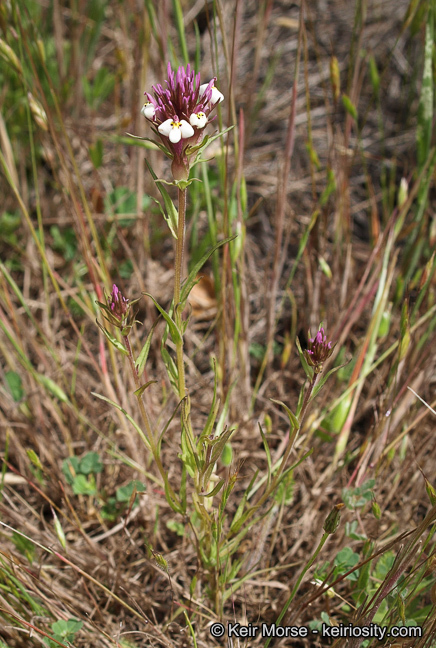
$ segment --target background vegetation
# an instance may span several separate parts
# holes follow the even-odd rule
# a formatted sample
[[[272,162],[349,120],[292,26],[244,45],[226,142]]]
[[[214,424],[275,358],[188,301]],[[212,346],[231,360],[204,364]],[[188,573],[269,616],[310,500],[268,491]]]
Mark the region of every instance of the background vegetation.
[[[0,447],[2,462],[0,502],[0,647],[37,646],[264,646],[266,639],[215,640],[208,631],[213,621],[319,626],[343,623],[422,626],[424,635],[394,646],[436,646],[435,541],[436,504],[434,419],[435,415],[435,194],[434,105],[436,4],[434,0],[276,1],[233,0],[140,2],[111,0],[26,2],[11,0],[0,5]],[[212,160],[196,166],[188,197],[186,273],[217,243],[238,235],[211,255],[190,295],[191,313],[184,349],[194,433],[201,434],[216,403],[215,437],[234,429],[214,468],[223,489],[213,497],[213,517],[227,534],[270,479],[271,469],[289,446],[295,425],[279,401],[295,412],[307,376],[296,339],[304,351],[321,323],[336,347],[322,374],[338,367],[309,405],[290,456],[292,469],[260,514],[222,544],[215,528],[207,556],[198,549],[195,512],[183,516],[170,508],[156,464],[138,435],[139,408],[127,359],[109,343],[95,323],[114,281],[130,300],[141,297],[131,338],[137,355],[157,320],[146,363],[144,403],[164,434],[160,456],[173,489],[183,484],[180,417],[166,368],[174,347],[166,337],[165,324],[147,293],[169,310],[174,282],[174,243],[161,212],[162,198],[144,162],[146,157],[158,177],[170,180],[168,163],[154,145],[129,138],[126,132],[149,137],[151,131],[140,113],[144,91],[165,80],[168,60],[175,67],[192,63],[206,81],[213,77],[226,98],[208,132],[235,126],[207,150]],[[324,534],[327,516],[344,503],[336,533]],[[326,645],[314,635],[300,645]]]

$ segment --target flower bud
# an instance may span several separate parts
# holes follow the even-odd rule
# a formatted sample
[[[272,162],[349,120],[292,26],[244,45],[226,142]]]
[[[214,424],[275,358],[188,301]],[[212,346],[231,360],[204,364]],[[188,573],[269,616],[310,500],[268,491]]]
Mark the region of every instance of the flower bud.
[[[113,284],[112,294],[107,298],[108,307],[115,318],[121,322],[124,319],[128,312],[130,307],[128,303],[129,300],[123,296],[116,285],[117,284]]]
[[[344,507],[344,503],[340,503],[336,504],[325,520],[323,528],[326,533],[331,534],[335,533],[339,525],[341,516],[339,511]]]
[[[321,327],[314,338],[309,338],[308,349],[304,351],[304,355],[308,364],[313,367],[316,374],[322,373],[323,368],[323,363],[332,355],[335,345],[332,346],[332,342],[328,342],[323,328]]]

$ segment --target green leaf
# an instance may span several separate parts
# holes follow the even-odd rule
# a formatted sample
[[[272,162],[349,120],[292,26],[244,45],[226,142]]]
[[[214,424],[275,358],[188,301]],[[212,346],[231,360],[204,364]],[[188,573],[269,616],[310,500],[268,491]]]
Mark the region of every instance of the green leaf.
[[[136,390],[135,391],[134,393],[137,398],[141,398],[140,397],[148,387],[152,384],[156,384],[158,382],[155,380],[151,380],[144,384]]]
[[[176,365],[173,360],[168,351],[166,347],[162,343],[161,348],[161,352],[162,358],[166,368],[167,372],[171,385],[177,396],[178,396],[178,373]]]
[[[79,471],[81,474],[88,475],[91,473],[98,474],[96,473],[101,473],[103,469],[103,465],[97,452],[88,452],[80,461],[79,467]]]
[[[126,259],[126,260],[119,264],[119,274],[122,279],[129,279],[132,275],[134,270],[133,263],[131,259]],[[125,223],[129,220],[129,224],[131,222],[135,222],[131,219],[125,219],[124,219]],[[120,226],[123,226],[121,222],[120,220]]]
[[[91,161],[95,169],[101,168],[103,161],[103,142],[101,138],[98,138],[95,143],[89,146],[89,153]]]
[[[342,97],[342,102],[345,109],[348,114],[356,121],[357,121],[358,115],[357,110],[355,106],[349,97],[345,94],[343,94]]]
[[[302,350],[300,342],[298,336],[296,339],[296,344],[299,354],[301,363],[308,379],[312,381],[313,375],[313,370],[309,365]]]
[[[221,456],[221,461],[224,466],[227,467],[232,463],[233,455],[232,445],[230,443],[226,443],[224,447]]]
[[[164,187],[161,182],[157,182],[158,179],[151,166],[145,158],[145,161],[148,168],[164,201],[165,211],[163,210],[158,201],[156,201],[160,208],[174,238],[177,239],[178,216],[178,212],[168,193]]]
[[[191,168],[196,164],[202,161],[208,161],[201,159],[201,155],[206,148],[212,143],[219,138],[223,136],[228,132],[234,128],[234,125],[233,125],[221,131],[212,137],[206,136],[204,139],[197,153],[195,160],[190,164]],[[192,147],[195,148],[197,147]]]
[[[279,405],[284,408],[288,416],[291,426],[292,429],[298,429],[300,424],[297,418],[290,409],[289,407],[288,407],[281,401],[273,399],[269,399],[273,402]]]
[[[222,451],[226,443],[228,442],[235,431],[235,428],[232,428],[223,432],[213,443],[214,448],[213,449],[211,459],[211,464],[214,464],[218,460],[222,453]],[[209,480],[210,476],[209,474],[206,479]]]
[[[56,534],[60,543],[64,550],[65,548],[66,550],[66,538],[61,524],[53,508],[51,508],[54,521],[54,526]]]
[[[217,417],[219,406],[219,400],[217,403],[217,389],[218,379],[216,369],[216,361],[217,360],[213,359],[214,381],[214,386],[213,397],[208,416],[205,426],[198,439],[197,446],[198,448],[202,442],[203,443],[204,439],[210,436]]]
[[[378,97],[380,85],[380,77],[375,59],[373,55],[370,55],[369,62],[369,67],[371,83],[372,85],[374,94]]]
[[[73,490],[74,494],[79,495],[87,495],[91,496],[96,494],[96,488],[95,479],[93,475],[91,475],[87,478],[84,474],[78,474],[74,479],[73,486]]]
[[[26,557],[30,564],[32,564],[35,553],[35,545],[31,541],[24,537],[14,531],[12,534],[12,541],[16,548],[20,553]]]
[[[115,497],[110,497],[103,506],[100,511],[101,517],[106,520],[115,521],[125,507],[122,507],[118,505]]]
[[[360,486],[355,488],[344,488],[342,491],[342,498],[347,508],[351,510],[362,507],[373,499],[373,495],[372,490],[375,484],[375,479],[369,479]]]
[[[351,547],[344,547],[337,555],[334,560],[334,564],[338,569],[338,573],[341,574],[345,573],[354,567],[359,563],[360,558],[358,554],[352,551]],[[354,581],[358,579],[358,572],[356,571],[348,575],[346,579]]]
[[[311,397],[309,402],[310,402],[315,398],[322,388],[330,376],[347,365],[350,361],[347,362],[342,364],[332,368],[332,369],[327,372],[327,374],[323,375],[322,376],[320,380],[316,385],[312,392]]]
[[[182,306],[186,301],[192,288],[197,281],[197,275],[204,264],[213,253],[218,249],[236,238],[236,234],[223,240],[218,243],[214,246],[207,252],[203,256],[195,265],[189,274],[187,278],[182,287],[181,294],[181,300]]]
[[[112,334],[107,331],[105,327],[103,327],[96,319],[96,322],[102,332],[114,347],[125,355],[128,355],[128,352],[123,343],[116,339]]]
[[[27,456],[34,466],[40,470],[42,470],[42,465],[38,456],[35,451],[31,449],[27,449],[26,452]]]
[[[116,490],[116,499],[118,502],[122,502],[126,503],[129,502],[132,496],[133,492],[141,493],[146,491],[146,487],[141,481],[137,480],[133,480],[124,486],[120,487]]]
[[[68,484],[73,485],[75,477],[79,474],[79,469],[80,461],[78,457],[74,456],[64,459],[62,466],[62,471],[65,477]]]
[[[22,380],[20,376],[15,372],[11,371],[7,371],[4,375],[5,380],[8,387],[11,393],[12,397],[15,402],[18,402],[22,400],[25,394],[22,384]]]
[[[213,490],[207,493],[204,493],[200,495],[203,497],[209,497],[207,498],[213,497],[218,494],[222,487],[225,483],[225,480],[221,480],[213,489]]]
[[[83,626],[83,622],[75,619],[69,619],[68,621],[62,620],[57,621],[52,624],[51,628],[53,632],[64,640],[69,641],[73,640],[75,635]]]
[[[166,524],[167,528],[176,533],[178,536],[183,537],[185,536],[185,528],[183,524],[182,523],[175,520],[168,520]]]
[[[156,307],[162,315],[167,323],[170,331],[171,336],[173,341],[176,345],[181,343],[182,339],[180,332],[177,326],[171,317],[158,303],[151,294],[147,293],[141,293],[151,298]]]
[[[91,392],[91,394],[100,399],[112,405],[117,409],[122,412],[127,419],[132,424],[147,448],[151,450],[150,443],[144,433],[138,425],[134,420],[120,405],[108,398],[95,392]]]
[[[155,147],[161,150],[168,157],[172,158],[172,155],[168,149],[161,143],[157,141],[147,137],[136,136],[127,132],[128,138],[120,137],[113,138],[115,142],[133,144],[137,146],[141,146],[148,149],[154,150]],[[154,145],[152,147],[139,143],[141,142],[148,142]],[[131,143],[130,138],[137,141]]]
[[[161,318],[159,316],[153,324],[149,332],[144,345],[137,359],[135,364],[139,377],[141,376],[145,368],[149,352],[151,345],[152,337],[157,324]]]
[[[267,477],[267,487],[268,489],[271,481],[272,466],[271,455],[268,443],[265,435],[262,429],[260,422],[258,424],[264,447],[266,455],[267,461],[267,466],[268,470]]]
[[[56,397],[62,402],[67,403],[70,401],[64,391],[60,388],[58,384],[56,383],[50,378],[41,374],[35,374],[40,384],[45,387],[47,391]]]

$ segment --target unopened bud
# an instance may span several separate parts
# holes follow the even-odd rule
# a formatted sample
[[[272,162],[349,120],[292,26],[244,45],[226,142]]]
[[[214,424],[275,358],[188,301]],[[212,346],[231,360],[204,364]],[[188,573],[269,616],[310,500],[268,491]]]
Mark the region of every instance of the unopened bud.
[[[323,528],[326,533],[331,534],[335,533],[339,525],[341,517],[340,512],[343,507],[344,507],[344,503],[340,503],[335,505],[335,506],[329,514],[326,519]]]

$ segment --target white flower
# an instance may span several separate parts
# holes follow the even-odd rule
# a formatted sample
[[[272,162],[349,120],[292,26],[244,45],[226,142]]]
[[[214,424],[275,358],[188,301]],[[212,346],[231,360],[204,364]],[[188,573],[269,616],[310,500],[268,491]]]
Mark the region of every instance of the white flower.
[[[199,113],[195,113],[191,114],[190,119],[190,123],[192,126],[196,126],[198,128],[204,128],[207,123],[207,117],[204,112],[197,112]]]
[[[176,121],[172,119],[168,119],[158,126],[158,131],[163,135],[169,137],[170,142],[174,143],[178,143],[182,138],[186,139],[194,135],[194,130],[190,124],[186,120]]]
[[[212,89],[211,100],[211,104],[215,105],[214,104],[222,102],[224,100],[224,96],[213,84]],[[208,84],[204,84],[200,85],[199,92],[199,96],[201,97],[204,93],[209,84],[207,83]]]
[[[143,106],[141,110],[141,114],[145,117],[149,119],[153,118],[155,114],[155,108],[152,102],[146,102]]]

